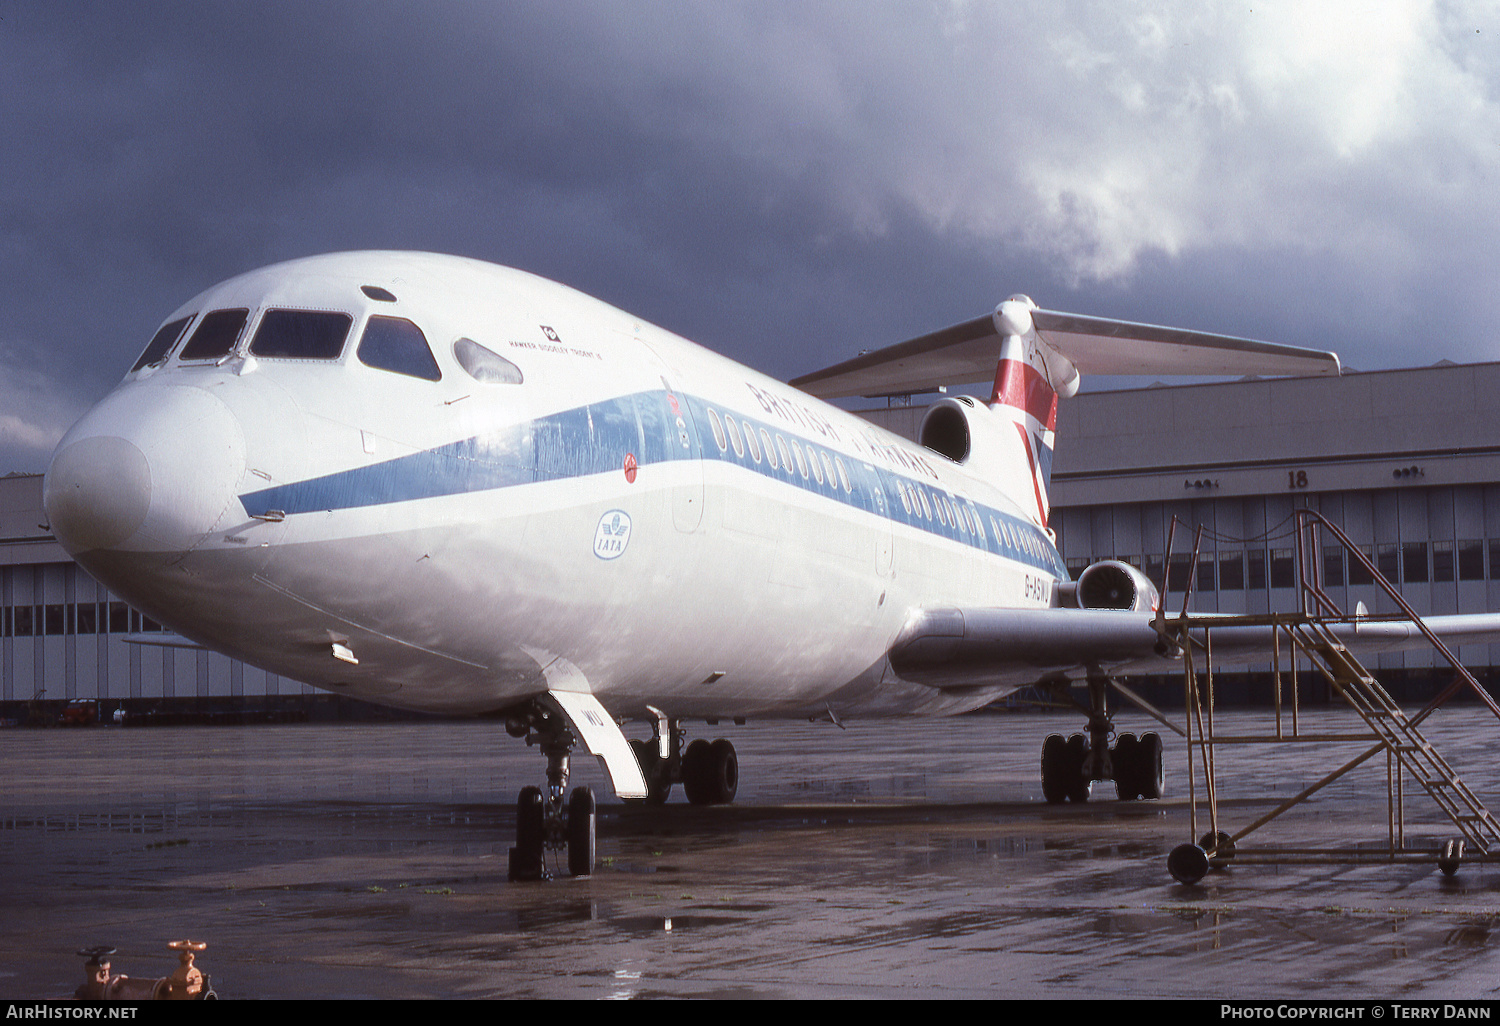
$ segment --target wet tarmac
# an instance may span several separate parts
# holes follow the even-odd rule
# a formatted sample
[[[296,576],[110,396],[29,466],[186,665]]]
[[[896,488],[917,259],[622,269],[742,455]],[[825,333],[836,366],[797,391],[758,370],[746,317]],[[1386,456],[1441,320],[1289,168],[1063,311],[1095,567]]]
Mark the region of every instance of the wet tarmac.
[[[0,999],[67,997],[83,976],[79,947],[115,945],[115,969],[136,976],[166,975],[176,964],[165,943],[184,936],[210,944],[199,960],[222,998],[630,998],[653,997],[1493,999],[1500,990],[1500,866],[1468,864],[1450,879],[1431,865],[1239,865],[1183,887],[1166,874],[1166,853],[1190,837],[1183,741],[1168,736],[1168,799],[1119,804],[1106,784],[1087,805],[1047,806],[1036,773],[1042,737],[1079,728],[1077,717],[1017,715],[899,723],[757,724],[693,730],[732,739],[741,757],[741,794],[733,807],[691,808],[679,795],[658,810],[601,802],[598,871],[590,878],[517,885],[506,881],[515,791],[542,778],[543,759],[490,723],[0,731],[0,869]],[[1234,830],[1343,761],[1355,745],[1306,745],[1219,751],[1220,809]],[[1385,843],[1387,787],[1383,759],[1243,843],[1268,845]],[[1432,735],[1473,786],[1500,807],[1495,721],[1461,708],[1441,712]],[[1407,834],[1439,842],[1454,832],[1424,800],[1407,794]],[[578,760],[573,781],[605,790],[596,763]],[[1303,720],[1350,729],[1349,716],[1319,713]],[[1121,730],[1150,728],[1122,717]]]

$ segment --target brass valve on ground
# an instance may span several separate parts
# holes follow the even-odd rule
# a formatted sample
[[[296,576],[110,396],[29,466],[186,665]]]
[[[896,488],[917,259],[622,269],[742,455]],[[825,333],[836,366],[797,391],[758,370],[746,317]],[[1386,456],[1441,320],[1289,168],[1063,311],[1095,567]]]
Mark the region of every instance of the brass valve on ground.
[[[110,957],[116,952],[115,948],[104,946],[82,949],[77,953],[85,958],[85,983],[76,990],[75,997],[80,1000],[112,1000],[135,1001],[158,1000],[211,1000],[217,997],[210,987],[209,978],[194,964],[196,954],[206,949],[206,942],[178,940],[169,943],[167,948],[178,953],[180,965],[171,976],[158,979],[133,979],[123,974],[112,976]]]

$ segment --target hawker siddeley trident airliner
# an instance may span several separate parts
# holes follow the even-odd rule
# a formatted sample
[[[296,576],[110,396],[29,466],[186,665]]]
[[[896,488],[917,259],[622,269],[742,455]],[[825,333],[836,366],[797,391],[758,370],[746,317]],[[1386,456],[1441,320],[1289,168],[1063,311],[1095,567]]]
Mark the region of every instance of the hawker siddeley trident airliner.
[[[585,787],[566,794],[570,751],[578,744],[600,760],[618,797],[660,803],[679,781],[691,803],[727,803],[737,791],[737,754],[727,739],[685,741],[684,721],[962,714],[1024,685],[1160,668],[1172,658],[1151,622],[1157,590],[1130,564],[1100,562],[1070,582],[1046,522],[1056,402],[1077,392],[1081,373],[1338,374],[1334,354],[1053,312],[1015,295],[982,317],[782,384],[560,284],[475,260],[421,253],[355,252],[296,260],[233,277],[172,312],[119,386],[64,436],[45,476],[44,504],[57,538],[93,576],[185,640],[332,692],[421,711],[493,715],[547,756],[547,785],[521,791],[511,875],[534,879],[565,851],[570,874],[594,867],[594,797]],[[1070,743],[1055,735],[1044,749],[1043,789],[1050,800],[1085,800],[1093,780],[1114,780],[1122,798],[1160,797],[1162,754],[1154,733],[1111,747],[1108,724]],[[917,391],[993,377],[990,401],[948,396],[930,407],[915,445],[820,399]],[[1453,618],[1448,636],[1494,631],[1497,618]],[[621,722],[645,722],[652,737],[627,741]]]

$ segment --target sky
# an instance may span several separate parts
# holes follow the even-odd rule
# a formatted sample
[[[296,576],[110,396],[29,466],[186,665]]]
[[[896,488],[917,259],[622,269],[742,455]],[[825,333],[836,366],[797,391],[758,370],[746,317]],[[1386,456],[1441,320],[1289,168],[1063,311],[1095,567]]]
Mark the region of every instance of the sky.
[[[0,0],[0,471],[41,472],[66,427],[119,381],[166,315],[197,292],[237,273],[296,256],[364,248],[425,249],[491,260],[557,279],[781,379],[980,315],[1018,291],[1047,307],[1333,350],[1359,370],[1500,359],[1500,9],[1488,2],[1090,2],[657,0],[298,0],[291,2]]]

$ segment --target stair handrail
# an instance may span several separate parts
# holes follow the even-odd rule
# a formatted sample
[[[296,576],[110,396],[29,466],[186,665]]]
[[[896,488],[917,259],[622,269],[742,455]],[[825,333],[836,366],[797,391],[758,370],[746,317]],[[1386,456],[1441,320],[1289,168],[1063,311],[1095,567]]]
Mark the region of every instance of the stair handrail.
[[[1405,600],[1397,589],[1377,568],[1368,556],[1352,542],[1342,530],[1317,511],[1302,506],[1294,511],[1299,527],[1297,535],[1299,549],[1304,544],[1303,529],[1309,526],[1315,529],[1310,533],[1315,540],[1317,528],[1326,528],[1348,553],[1358,560],[1374,582],[1392,599],[1409,621],[1413,623],[1456,672],[1455,679],[1410,720],[1412,725],[1418,724],[1443,704],[1465,684],[1496,717],[1500,720],[1500,706]],[[1337,612],[1338,608],[1317,583],[1318,574],[1314,571],[1312,583],[1302,574],[1304,559],[1299,555],[1299,575],[1304,596],[1310,595],[1327,608]],[[1315,544],[1311,559],[1315,562],[1320,554]]]

